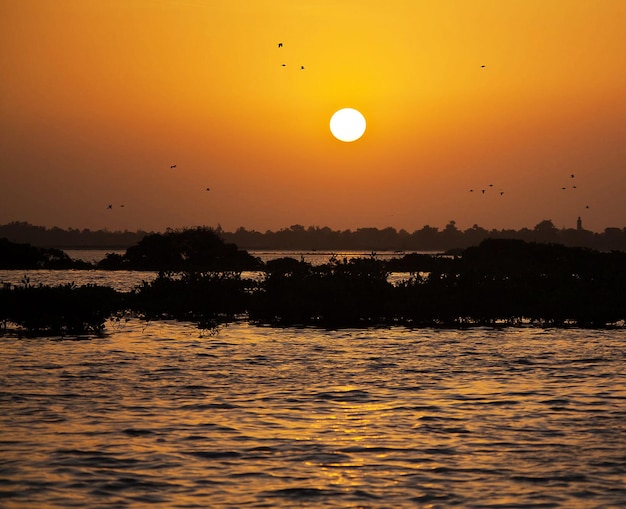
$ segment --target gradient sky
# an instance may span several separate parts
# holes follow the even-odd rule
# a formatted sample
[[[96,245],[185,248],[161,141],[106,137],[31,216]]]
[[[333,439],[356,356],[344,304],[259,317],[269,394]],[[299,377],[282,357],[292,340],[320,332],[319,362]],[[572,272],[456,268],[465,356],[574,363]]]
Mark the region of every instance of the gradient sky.
[[[146,230],[202,225],[267,230],[298,224],[345,229],[391,226],[413,231],[427,224],[441,228],[454,219],[461,230],[477,224],[486,228],[531,228],[545,218],[559,227],[574,227],[579,214],[586,228],[596,231],[626,224],[626,0],[181,0],[0,0],[0,224],[18,220],[46,226]],[[351,144],[333,139],[328,127],[330,116],[342,106],[360,109],[369,123],[364,137]]]

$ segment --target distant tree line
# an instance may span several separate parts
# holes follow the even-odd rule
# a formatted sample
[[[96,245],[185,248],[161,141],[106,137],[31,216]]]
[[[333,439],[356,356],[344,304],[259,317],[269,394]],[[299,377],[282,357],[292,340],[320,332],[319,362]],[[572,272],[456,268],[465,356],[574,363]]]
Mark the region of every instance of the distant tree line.
[[[224,239],[246,249],[252,250],[273,249],[298,250],[362,250],[385,251],[442,251],[460,249],[478,245],[485,239],[514,239],[531,242],[561,244],[573,247],[587,247],[603,251],[620,250],[626,251],[626,228],[606,228],[602,234],[583,229],[581,225],[576,229],[558,229],[551,220],[543,220],[533,228],[490,230],[475,225],[465,230],[458,229],[455,221],[450,221],[442,230],[428,225],[411,233],[403,229],[399,230],[389,227],[383,229],[373,228],[359,228],[355,230],[333,230],[327,227],[320,227],[296,225],[274,232],[269,230],[264,233],[239,227],[233,234],[217,229]]]
[[[489,230],[476,225],[464,230],[458,228],[455,221],[451,221],[442,229],[427,225],[411,233],[403,229],[397,230],[391,227],[381,229],[372,227],[353,230],[333,230],[328,227],[294,225],[275,231],[261,232],[240,227],[233,232],[226,232],[219,225],[215,231],[226,241],[248,250],[326,250],[405,251],[441,251],[462,249],[477,245],[485,239],[516,239],[528,242],[553,243],[574,247],[586,247],[603,251],[621,250],[626,252],[626,228],[605,228],[603,232],[594,232],[584,229],[580,222],[577,228],[558,228],[548,219],[540,222],[532,228]],[[140,231],[134,232],[124,231],[61,229],[56,227],[49,229],[24,222],[14,222],[0,226],[0,238],[4,237],[14,242],[29,243],[38,247],[123,249],[138,244],[150,232]]]
[[[38,247],[69,249],[124,249],[141,241],[149,232],[139,230],[135,232],[125,231],[119,231],[80,229],[70,228],[66,230],[58,227],[47,228],[42,226],[36,226],[26,222],[13,222],[0,226],[0,238],[5,238],[13,242],[31,244]]]

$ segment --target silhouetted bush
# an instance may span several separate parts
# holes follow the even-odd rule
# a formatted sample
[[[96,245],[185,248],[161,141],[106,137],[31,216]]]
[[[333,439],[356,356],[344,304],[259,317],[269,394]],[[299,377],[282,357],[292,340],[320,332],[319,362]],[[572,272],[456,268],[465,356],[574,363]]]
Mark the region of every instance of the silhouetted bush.
[[[235,244],[227,243],[213,230],[209,228],[196,228],[177,231],[169,231],[163,234],[156,234],[146,235],[138,244],[127,249],[123,256],[110,254],[98,264],[98,268],[107,269],[147,270],[164,271],[230,271],[253,270],[261,266],[261,262],[246,251],[238,249]]]
[[[372,258],[346,261],[333,261],[327,265],[316,267],[300,262],[293,263],[285,261],[281,262],[282,270],[269,271],[258,292],[253,293],[249,313],[251,319],[262,322],[281,324],[316,324],[330,326],[361,325],[371,323],[381,323],[388,320],[393,310],[387,306],[391,301],[392,286],[387,280],[388,274],[384,268],[383,263]]]
[[[291,257],[283,257],[267,261],[264,268],[266,272],[275,276],[279,275],[284,276],[291,274],[296,274],[309,271],[313,268],[310,263],[303,260],[299,261]]]
[[[451,266],[453,260],[451,256],[444,256],[414,253],[410,253],[398,258],[393,258],[385,262],[385,266],[389,272],[428,272],[439,271]]]
[[[64,252],[60,250],[51,248],[40,248],[25,244],[11,242],[5,238],[0,238],[0,269],[5,269],[14,270],[19,269],[23,270],[30,269],[76,269],[91,268],[92,266],[86,262],[73,260]]]
[[[228,319],[247,311],[251,291],[256,287],[256,282],[242,279],[240,273],[234,272],[200,273],[165,273],[161,272],[155,280],[149,283],[145,282],[131,293],[129,300],[132,309],[148,319],[172,318],[182,320],[204,320],[218,318]]]
[[[567,324],[586,326],[605,326],[626,319],[626,253],[602,253],[586,249],[502,239],[484,241],[479,246],[469,248],[445,270],[431,273],[427,278],[416,278],[400,286],[406,317],[420,323],[432,321],[447,324],[492,324],[498,322],[514,324],[523,321],[560,326]]]
[[[97,267],[98,269],[109,270],[113,270],[120,269],[125,267],[125,261],[124,256],[117,253],[107,253],[103,259],[98,262]]]
[[[77,287],[73,283],[59,286],[31,286],[27,285],[10,288],[8,285],[0,290],[1,319],[7,322],[11,322],[31,333],[62,334],[78,334],[99,332],[103,330],[105,321],[116,311],[125,307],[122,296],[112,288],[90,285]]]

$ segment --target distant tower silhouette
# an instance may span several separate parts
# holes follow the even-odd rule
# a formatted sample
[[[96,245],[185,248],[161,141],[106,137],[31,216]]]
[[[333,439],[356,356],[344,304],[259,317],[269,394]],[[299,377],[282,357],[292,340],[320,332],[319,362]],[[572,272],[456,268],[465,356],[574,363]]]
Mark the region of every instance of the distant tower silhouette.
[[[577,231],[579,231],[579,232],[583,230],[582,221],[581,217],[579,216],[577,219]]]

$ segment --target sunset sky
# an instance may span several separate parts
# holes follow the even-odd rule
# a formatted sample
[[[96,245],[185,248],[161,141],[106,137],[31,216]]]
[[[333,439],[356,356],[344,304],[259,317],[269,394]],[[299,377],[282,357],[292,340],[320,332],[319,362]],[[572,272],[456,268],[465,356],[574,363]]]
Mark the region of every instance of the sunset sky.
[[[348,229],[391,226],[413,231],[427,224],[441,228],[452,219],[463,230],[477,224],[488,229],[532,227],[547,218],[558,227],[574,227],[579,214],[586,228],[596,231],[626,223],[626,0],[210,0],[0,0],[0,225],[14,220],[57,227],[161,230],[167,227],[206,225],[233,231],[240,226],[265,232],[296,224]],[[335,139],[329,131],[330,116],[343,106],[360,110],[368,122],[363,138],[348,144]]]

